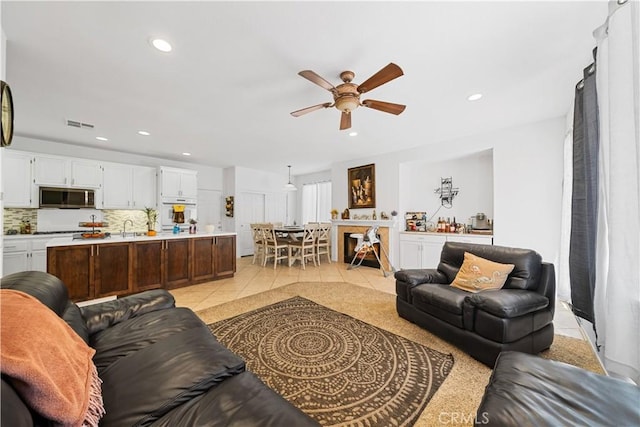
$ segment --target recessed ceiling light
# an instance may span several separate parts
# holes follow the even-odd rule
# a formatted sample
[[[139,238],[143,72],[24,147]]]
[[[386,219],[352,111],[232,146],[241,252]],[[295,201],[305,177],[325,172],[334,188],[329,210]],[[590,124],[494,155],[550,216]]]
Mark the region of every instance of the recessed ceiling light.
[[[188,152],[183,152],[182,155],[186,156],[190,156],[192,154]]]
[[[98,140],[101,141],[108,141],[108,138],[99,136],[95,138]]]
[[[358,134],[358,132],[354,131],[353,131],[349,133],[349,136],[357,136]]]
[[[146,131],[141,130],[137,132],[139,134],[145,136],[149,136],[150,134],[150,133]]]
[[[167,53],[172,51],[172,47],[170,43],[163,39],[157,38],[152,38],[150,41],[153,47],[160,51]]]
[[[475,101],[481,99],[483,95],[480,93],[470,95],[467,99],[470,101]]]

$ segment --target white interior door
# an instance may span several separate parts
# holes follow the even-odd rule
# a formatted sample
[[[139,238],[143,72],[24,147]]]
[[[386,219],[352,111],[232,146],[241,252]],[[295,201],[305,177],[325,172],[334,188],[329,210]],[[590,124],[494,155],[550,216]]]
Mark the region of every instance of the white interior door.
[[[246,192],[240,194],[240,203],[235,205],[235,209],[238,214],[240,225],[240,231],[238,236],[240,251],[240,256],[253,255],[253,239],[250,224],[255,223],[265,222],[265,193],[252,193]]]

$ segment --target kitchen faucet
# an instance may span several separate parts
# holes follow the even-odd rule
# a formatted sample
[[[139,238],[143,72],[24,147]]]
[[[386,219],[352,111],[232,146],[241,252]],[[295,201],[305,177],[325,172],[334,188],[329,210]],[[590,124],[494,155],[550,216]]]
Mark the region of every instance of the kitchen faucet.
[[[123,224],[123,228],[122,237],[125,238],[126,238],[127,235],[126,230],[126,226],[127,222],[130,222],[132,227],[134,225],[132,220],[130,219],[126,219]]]

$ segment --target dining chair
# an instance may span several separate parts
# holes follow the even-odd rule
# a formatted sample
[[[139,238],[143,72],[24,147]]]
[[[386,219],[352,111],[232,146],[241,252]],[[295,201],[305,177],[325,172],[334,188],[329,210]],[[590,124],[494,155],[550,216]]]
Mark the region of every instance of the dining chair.
[[[302,269],[305,269],[306,260],[309,258],[313,259],[314,266],[317,266],[315,251],[317,224],[305,224],[302,236],[298,241],[289,241],[288,246],[288,258],[289,267],[291,267],[296,260],[300,260]]]
[[[281,238],[276,235],[274,224],[268,224],[263,229],[264,243],[264,249],[263,268],[266,264],[268,259],[273,258],[274,268],[275,270],[278,261],[286,259],[289,257],[288,248],[289,241],[285,239]]]
[[[260,263],[262,263],[264,257],[265,251],[265,247],[264,230],[267,224],[263,223],[251,223],[250,226],[251,228],[254,247],[253,257],[252,264],[255,264],[256,259],[260,258]]]
[[[317,229],[316,244],[316,251],[315,249],[318,264],[320,264],[320,255],[326,255],[327,257],[328,263],[331,263],[331,237],[330,239],[331,232],[331,228],[332,224],[328,222],[324,222],[318,223]]]

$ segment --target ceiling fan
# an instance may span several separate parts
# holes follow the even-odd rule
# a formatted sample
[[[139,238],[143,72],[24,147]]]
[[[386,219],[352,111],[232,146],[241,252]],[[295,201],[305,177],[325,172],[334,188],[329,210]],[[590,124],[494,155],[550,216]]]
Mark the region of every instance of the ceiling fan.
[[[334,101],[320,104],[301,109],[291,113],[295,118],[319,109],[334,107],[341,111],[340,130],[349,129],[351,126],[351,114],[357,107],[362,106],[397,115],[405,111],[406,105],[397,104],[369,99],[360,101],[360,95],[403,75],[402,69],[394,63],[390,63],[365,81],[359,85],[352,83],[355,73],[351,71],[343,71],[340,75],[343,83],[335,87],[330,83],[316,73],[310,70],[305,70],[298,73],[301,76],[316,84],[332,93]]]

